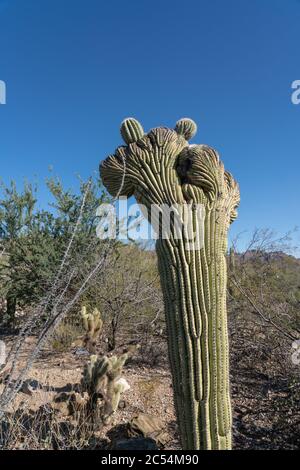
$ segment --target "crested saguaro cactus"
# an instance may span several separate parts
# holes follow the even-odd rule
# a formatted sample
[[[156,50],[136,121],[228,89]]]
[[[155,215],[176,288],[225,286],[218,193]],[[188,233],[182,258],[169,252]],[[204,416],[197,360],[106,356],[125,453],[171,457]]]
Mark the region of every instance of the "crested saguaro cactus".
[[[229,382],[228,343],[226,305],[226,267],[227,233],[230,223],[236,218],[239,201],[239,189],[231,174],[226,171],[215,150],[205,145],[189,145],[188,141],[196,132],[196,124],[188,118],[178,121],[174,130],[166,128],[154,128],[146,135],[141,126],[135,119],[129,118],[122,123],[121,133],[126,145],[117,148],[114,155],[109,156],[100,164],[100,172],[105,186],[112,195],[130,196],[134,195],[138,202],[148,209],[149,219],[159,229],[156,244],[161,282],[163,291],[168,332],[169,355],[173,380],[174,398],[183,449],[231,449],[231,412]],[[179,235],[172,216],[168,233],[162,228],[161,217],[165,212],[165,207],[173,208],[182,223]],[[161,208],[157,222],[150,216],[152,207]],[[192,222],[187,230],[184,215],[187,208]],[[201,243],[195,241],[190,235],[191,226],[196,235],[200,233]],[[203,210],[200,218],[198,209],[199,205]]]

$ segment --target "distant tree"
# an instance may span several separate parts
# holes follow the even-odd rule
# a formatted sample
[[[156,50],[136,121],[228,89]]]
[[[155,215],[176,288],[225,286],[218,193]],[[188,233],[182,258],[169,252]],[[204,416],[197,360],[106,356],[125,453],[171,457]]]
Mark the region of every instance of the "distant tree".
[[[96,281],[94,287],[94,293],[92,297],[100,307],[105,321],[108,351],[111,351],[127,341],[134,340],[142,342],[149,329],[160,323],[163,316],[163,308],[162,295],[160,290],[156,256],[153,251],[143,251],[136,244],[123,245],[119,244],[116,248],[111,258],[110,267],[100,285]]]
[[[98,181],[80,182],[80,190],[78,194],[64,189],[60,179],[52,178],[47,181],[47,185],[53,199],[48,210],[41,210],[37,204],[37,188],[27,183],[21,191],[17,190],[16,184],[12,181],[8,187],[2,184],[2,197],[0,201],[0,240],[3,253],[0,260],[0,295],[6,298],[6,310],[5,321],[10,324],[14,323],[17,305],[22,308],[35,305],[48,290],[66,253],[71,237],[73,237],[72,250],[68,253],[69,259],[73,258],[73,276],[69,288],[75,290],[82,271],[92,263],[100,244],[96,236],[96,227],[97,221],[96,210],[99,205],[108,200]],[[96,245],[94,251],[87,248],[92,244]],[[84,210],[82,210],[82,202],[84,196]],[[83,260],[83,253],[87,254]]]
[[[300,260],[286,253],[293,248],[290,245],[290,233],[278,239],[270,229],[262,229],[254,231],[248,246],[242,253],[238,252],[236,247],[231,247],[229,258],[229,298],[235,310],[247,312],[249,320],[259,322],[267,328],[292,341],[300,335],[299,297],[300,277]]]
[[[1,270],[1,289],[6,298],[7,308],[7,316],[9,321],[13,321],[15,315],[18,292],[18,287],[16,283],[15,275],[17,271],[17,267],[14,263],[13,255],[18,249],[21,240],[25,238],[32,228],[34,216],[34,208],[36,203],[35,192],[33,188],[30,184],[25,184],[24,189],[19,193],[17,190],[15,182],[13,180],[8,187],[1,185],[3,196],[0,200],[0,237],[5,253],[2,257],[0,266]]]

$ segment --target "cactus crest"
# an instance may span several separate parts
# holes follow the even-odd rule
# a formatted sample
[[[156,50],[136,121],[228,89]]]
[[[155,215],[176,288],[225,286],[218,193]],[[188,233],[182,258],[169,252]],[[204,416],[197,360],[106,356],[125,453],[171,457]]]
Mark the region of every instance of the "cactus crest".
[[[197,131],[197,126],[195,122],[191,119],[187,118],[183,118],[176,122],[175,130],[178,134],[182,135],[186,140],[190,140],[193,136],[194,137]]]
[[[141,125],[136,119],[132,118],[127,118],[122,122],[120,130],[122,137],[126,144],[130,144],[137,141],[144,136],[144,131]]]

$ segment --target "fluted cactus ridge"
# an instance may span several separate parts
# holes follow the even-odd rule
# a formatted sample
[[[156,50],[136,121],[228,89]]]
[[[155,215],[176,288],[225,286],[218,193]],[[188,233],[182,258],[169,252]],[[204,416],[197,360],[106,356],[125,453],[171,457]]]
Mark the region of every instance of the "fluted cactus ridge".
[[[153,129],[124,146],[118,147],[114,154],[107,157],[100,165],[100,172],[104,184],[113,197],[118,193],[122,183],[122,195],[133,196],[148,210],[150,222],[154,223],[150,216],[152,207],[177,207],[179,216],[182,220],[182,237],[177,238],[173,224],[167,236],[163,236],[159,226],[156,248],[161,282],[163,292],[168,336],[169,355],[173,381],[174,399],[183,449],[230,449],[232,424],[229,382],[229,363],[226,304],[227,269],[226,265],[227,243],[227,234],[230,224],[236,217],[240,197],[238,185],[230,173],[225,170],[216,150],[206,145],[189,145],[188,140],[195,134],[196,124],[185,117],[176,123],[175,129],[161,127]],[[186,236],[184,208],[190,208],[193,228],[196,233],[202,232],[201,244],[196,244]],[[200,220],[196,209],[199,205],[203,208],[204,217]]]

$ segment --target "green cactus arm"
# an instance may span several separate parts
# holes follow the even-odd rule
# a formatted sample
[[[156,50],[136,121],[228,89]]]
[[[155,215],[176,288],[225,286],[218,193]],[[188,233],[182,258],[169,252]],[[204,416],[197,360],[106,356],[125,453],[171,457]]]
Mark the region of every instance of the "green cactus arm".
[[[227,275],[226,268],[227,232],[230,224],[237,216],[236,210],[239,203],[239,189],[231,174],[225,171],[216,150],[204,145],[189,145],[188,140],[196,133],[196,124],[188,118],[177,122],[175,129],[157,128],[147,133],[128,131],[132,128],[137,129],[135,120],[130,119],[122,125],[128,133],[123,137],[127,146],[120,147],[100,165],[100,173],[105,186],[113,196],[118,194],[122,181],[122,195],[133,196],[150,211],[153,205],[160,207],[176,207],[177,215],[182,223],[186,220],[186,208],[190,209],[193,229],[199,234],[203,229],[200,245],[189,239],[186,224],[182,224],[181,239],[177,237],[176,228],[173,221],[169,235],[165,237],[159,219],[154,221],[159,235],[156,246],[160,276],[164,299],[168,337],[169,355],[173,380],[174,398],[183,449],[231,449],[231,411],[229,385],[228,335],[227,331],[226,294]],[[205,217],[202,225],[195,207],[200,205],[204,208]]]
[[[99,334],[99,333],[102,329],[103,325],[103,320],[102,320],[100,311],[96,308],[95,308],[92,313],[94,324],[94,332],[95,336]]]
[[[122,124],[120,130],[122,136],[125,142],[128,144],[135,142],[141,138],[144,134],[143,128],[139,122],[133,118],[129,118],[131,119],[125,119]]]
[[[82,306],[81,311],[81,315],[83,326],[86,332],[87,331],[89,330],[88,319],[88,315],[86,306]]]

